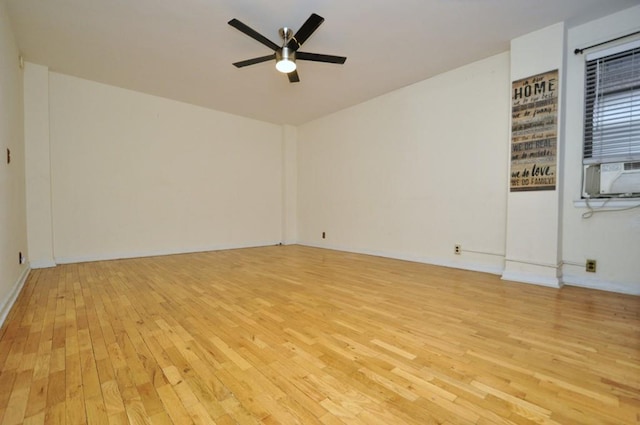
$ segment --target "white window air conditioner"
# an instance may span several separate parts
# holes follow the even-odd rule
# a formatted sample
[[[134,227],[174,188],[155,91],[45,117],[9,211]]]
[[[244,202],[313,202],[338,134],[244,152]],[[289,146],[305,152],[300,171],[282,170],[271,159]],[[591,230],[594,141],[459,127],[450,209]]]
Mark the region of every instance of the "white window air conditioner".
[[[640,196],[640,161],[636,162],[627,162],[613,163],[590,165],[586,165],[584,170],[583,197],[587,198],[602,197],[611,197]]]

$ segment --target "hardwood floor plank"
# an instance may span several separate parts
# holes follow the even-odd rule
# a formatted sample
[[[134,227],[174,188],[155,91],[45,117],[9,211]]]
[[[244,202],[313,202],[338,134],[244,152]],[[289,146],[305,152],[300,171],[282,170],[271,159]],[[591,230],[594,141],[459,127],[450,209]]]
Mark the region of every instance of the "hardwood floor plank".
[[[23,422],[24,425],[43,425],[45,422],[45,414],[46,413],[42,412],[38,414],[24,418],[26,419]]]
[[[0,425],[83,424],[312,424],[477,425],[572,424],[640,424],[640,297],[569,287],[553,289],[503,281],[497,276],[363,255],[298,246],[268,247],[65,265],[32,271],[0,333]]]
[[[65,367],[65,384],[66,396],[65,400],[66,408],[66,423],[69,425],[77,425],[86,424],[86,414],[84,393],[82,383],[81,366],[79,353],[74,353],[66,356]]]
[[[14,388],[14,389],[8,402],[2,421],[1,425],[12,425],[21,424],[24,420],[29,394],[29,387],[24,388]]]
[[[45,413],[45,425],[66,425],[66,406],[65,402],[54,404],[50,404],[48,401],[47,406]]]
[[[98,396],[86,399],[85,403],[86,409],[87,424],[94,425],[108,425],[109,421],[105,405],[101,396]]]
[[[46,406],[47,400],[48,378],[41,379],[32,381],[30,388],[26,411],[25,412],[25,417],[30,417],[38,415],[40,413],[44,413]]]
[[[173,390],[170,385],[166,385],[157,389],[159,396],[165,407],[166,412],[174,423],[179,424],[193,424],[193,420],[192,420],[182,404],[177,394]]]
[[[105,381],[101,383],[103,402],[104,400],[105,409],[108,417],[116,416],[125,412],[125,408],[123,400],[119,389],[118,384],[115,380]]]

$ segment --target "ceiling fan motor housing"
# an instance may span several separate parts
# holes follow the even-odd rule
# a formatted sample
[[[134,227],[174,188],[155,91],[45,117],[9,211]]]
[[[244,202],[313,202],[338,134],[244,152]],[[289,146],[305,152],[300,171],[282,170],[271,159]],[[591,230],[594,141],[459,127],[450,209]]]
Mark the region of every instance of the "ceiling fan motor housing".
[[[278,62],[282,60],[286,60],[295,61],[295,51],[287,47],[284,47],[276,51],[276,61]]]

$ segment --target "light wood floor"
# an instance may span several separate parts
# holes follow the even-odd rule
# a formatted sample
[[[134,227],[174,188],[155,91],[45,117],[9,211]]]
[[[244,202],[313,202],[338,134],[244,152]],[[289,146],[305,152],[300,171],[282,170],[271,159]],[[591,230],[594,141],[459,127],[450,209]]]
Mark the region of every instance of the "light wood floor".
[[[69,265],[33,271],[0,334],[0,424],[28,424],[349,424],[636,424],[640,422],[640,298],[570,287],[559,290],[506,282],[496,276],[298,246],[284,246]]]

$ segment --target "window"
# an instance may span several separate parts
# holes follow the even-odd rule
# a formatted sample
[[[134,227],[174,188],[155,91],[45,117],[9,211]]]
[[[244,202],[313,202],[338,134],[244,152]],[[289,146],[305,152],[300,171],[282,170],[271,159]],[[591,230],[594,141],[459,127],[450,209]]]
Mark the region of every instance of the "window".
[[[587,56],[586,71],[585,120],[584,164],[640,160],[640,39],[633,48],[628,44]]]
[[[640,40],[589,54],[586,58],[583,163],[585,167],[583,194],[587,197],[612,196],[636,196],[640,191]]]

